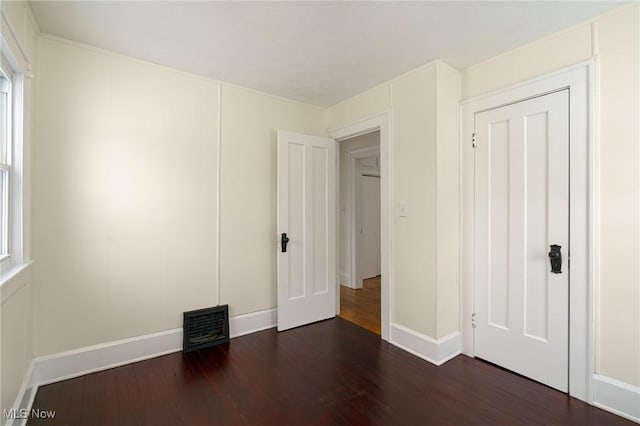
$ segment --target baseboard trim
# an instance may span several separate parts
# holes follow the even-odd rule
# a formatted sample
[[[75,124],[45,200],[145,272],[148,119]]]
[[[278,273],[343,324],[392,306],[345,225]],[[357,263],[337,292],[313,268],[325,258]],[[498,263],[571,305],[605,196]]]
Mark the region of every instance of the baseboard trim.
[[[238,337],[271,328],[276,327],[277,323],[277,309],[275,308],[239,315],[230,318],[229,324],[230,328],[230,338]]]
[[[593,381],[593,405],[627,419],[635,422],[640,423],[640,387],[631,385],[602,375],[594,374]]]
[[[440,366],[461,353],[461,348],[460,333],[456,332],[438,339],[437,340],[406,327],[395,323],[391,323],[390,343],[427,361],[438,366]]]
[[[339,273],[340,284],[347,287],[352,288],[351,286],[352,282],[351,281],[351,277],[350,273],[342,272]]]
[[[32,406],[38,387],[88,374],[177,352],[182,350],[183,328],[168,330],[91,346],[34,358],[31,363],[15,401],[13,408],[17,410],[30,410]],[[260,311],[231,317],[229,321],[230,337],[233,338],[275,327],[277,323],[277,308]],[[16,426],[25,424],[27,420],[15,419],[7,421],[7,425]]]

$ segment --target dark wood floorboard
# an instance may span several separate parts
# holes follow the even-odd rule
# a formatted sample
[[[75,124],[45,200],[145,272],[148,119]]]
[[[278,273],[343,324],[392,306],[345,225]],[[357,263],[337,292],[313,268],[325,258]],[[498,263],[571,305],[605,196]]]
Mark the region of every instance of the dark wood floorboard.
[[[84,425],[578,425],[633,425],[629,421],[588,405],[559,392],[484,362],[461,355],[438,368],[429,363],[380,340],[380,336],[339,318],[279,333],[273,329],[234,339],[228,344],[186,354],[180,352],[41,387],[36,396],[33,409],[56,410],[55,420],[30,419],[29,424]]]

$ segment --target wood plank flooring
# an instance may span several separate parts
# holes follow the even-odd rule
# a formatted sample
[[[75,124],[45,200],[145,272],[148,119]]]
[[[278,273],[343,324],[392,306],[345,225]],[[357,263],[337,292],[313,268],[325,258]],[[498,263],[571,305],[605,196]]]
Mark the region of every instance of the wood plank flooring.
[[[57,411],[54,420],[31,419],[28,424],[84,425],[406,425],[632,425],[628,421],[583,403],[554,390],[488,364],[462,355],[438,367],[382,341],[379,336],[340,318],[322,322],[280,333],[273,329],[233,339],[231,343],[187,354],[176,353],[40,387],[32,408]]]
[[[379,335],[381,334],[381,276],[376,277],[364,280],[362,289],[353,289],[344,286],[340,286],[340,317],[352,322]]]

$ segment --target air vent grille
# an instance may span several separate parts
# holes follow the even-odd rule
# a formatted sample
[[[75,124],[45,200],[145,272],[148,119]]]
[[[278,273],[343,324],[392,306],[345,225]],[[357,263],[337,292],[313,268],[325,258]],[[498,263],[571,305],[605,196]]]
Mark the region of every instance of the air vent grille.
[[[186,312],[184,313],[183,346],[183,351],[188,352],[229,342],[229,329],[228,304],[215,307]]]

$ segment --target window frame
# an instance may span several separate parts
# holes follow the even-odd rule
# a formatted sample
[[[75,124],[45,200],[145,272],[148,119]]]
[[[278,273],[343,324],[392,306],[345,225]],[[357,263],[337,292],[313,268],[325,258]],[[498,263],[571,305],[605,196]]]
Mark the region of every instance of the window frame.
[[[0,185],[4,186],[0,191],[0,265],[5,266],[6,262],[11,256],[11,222],[10,218],[11,202],[11,190],[12,172],[11,168],[13,137],[13,124],[12,79],[12,75],[4,70],[4,60],[0,64],[0,79],[7,81],[7,89],[5,93],[7,98],[5,105],[0,105],[0,113],[6,116],[6,123],[7,127],[0,137],[0,173],[4,174],[5,178],[0,181]],[[2,83],[0,83],[0,90],[3,90]]]
[[[0,243],[0,273],[0,286],[6,282],[18,270],[24,266],[25,255],[24,251],[26,242],[24,224],[29,221],[24,215],[24,203],[27,198],[24,182],[26,177],[24,160],[26,147],[24,135],[25,131],[24,124],[28,109],[25,102],[27,86],[25,73],[19,65],[8,45],[0,38],[0,69],[3,75],[9,82],[9,93],[7,107],[8,130],[6,144],[6,160],[0,157],[0,168],[6,172],[6,190],[4,194],[8,203],[3,204],[4,211],[0,216],[5,230]]]

